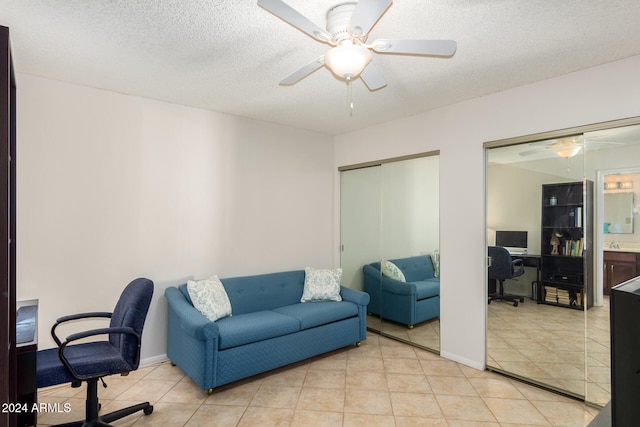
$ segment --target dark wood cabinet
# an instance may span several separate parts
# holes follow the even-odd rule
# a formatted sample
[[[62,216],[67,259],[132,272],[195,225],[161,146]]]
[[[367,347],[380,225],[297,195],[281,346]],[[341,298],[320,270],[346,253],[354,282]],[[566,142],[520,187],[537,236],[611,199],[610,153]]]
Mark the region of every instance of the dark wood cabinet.
[[[33,407],[37,400],[36,366],[37,352],[37,344],[22,346],[17,347],[17,375],[18,379],[17,392],[17,401],[23,409],[17,415],[17,427],[35,426],[37,422],[37,412],[32,412]]]
[[[611,290],[610,298],[611,372],[611,419],[607,425],[620,427],[629,426],[637,426],[640,418],[640,405],[638,405],[638,396],[640,396],[640,376],[638,370],[638,363],[640,356],[640,314],[638,307],[640,303],[640,280],[633,280]]]
[[[636,277],[640,274],[640,254],[631,252],[609,251],[604,251],[603,258],[604,263],[603,272],[603,281],[604,279],[603,290],[605,295],[609,295],[612,287]]]
[[[541,242],[541,283],[538,289],[537,302],[582,310],[593,305],[592,278],[590,274],[585,274],[585,266],[593,265],[592,236],[584,230],[592,230],[593,218],[591,206],[593,198],[593,182],[585,181],[542,185]]]
[[[15,343],[16,325],[15,321],[16,301],[16,223],[15,218],[16,206],[16,90],[8,28],[0,25],[0,197],[2,204],[0,211],[0,287],[0,373],[0,403],[12,403],[16,401],[18,383],[16,375],[16,347]],[[16,426],[16,414],[3,410],[0,414],[0,426]]]

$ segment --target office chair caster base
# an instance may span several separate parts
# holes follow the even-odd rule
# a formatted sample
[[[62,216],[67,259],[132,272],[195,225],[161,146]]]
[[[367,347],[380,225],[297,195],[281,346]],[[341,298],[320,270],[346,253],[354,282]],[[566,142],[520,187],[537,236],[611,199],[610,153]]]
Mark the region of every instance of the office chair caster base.
[[[150,406],[144,409],[143,410],[144,415],[149,415],[153,413],[153,410],[154,408],[151,404]]]

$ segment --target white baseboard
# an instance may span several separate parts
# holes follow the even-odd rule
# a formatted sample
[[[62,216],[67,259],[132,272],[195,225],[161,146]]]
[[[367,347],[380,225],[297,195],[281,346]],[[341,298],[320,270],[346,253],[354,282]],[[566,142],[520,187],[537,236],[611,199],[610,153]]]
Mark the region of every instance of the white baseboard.
[[[168,358],[166,354],[160,354],[162,355],[158,355],[146,358],[141,359],[140,363],[140,367],[148,366],[151,365],[163,362],[168,360]]]
[[[441,351],[440,356],[445,358],[481,371],[484,371],[486,368],[485,364],[472,360],[461,357],[459,355],[451,353]]]

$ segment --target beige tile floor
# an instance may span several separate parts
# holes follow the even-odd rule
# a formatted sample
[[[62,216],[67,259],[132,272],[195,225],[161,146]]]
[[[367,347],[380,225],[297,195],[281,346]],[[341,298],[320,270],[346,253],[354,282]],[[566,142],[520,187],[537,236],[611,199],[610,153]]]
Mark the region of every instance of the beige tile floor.
[[[108,389],[100,387],[99,394],[105,412],[147,400],[156,407],[152,415],[135,414],[114,424],[118,426],[266,426],[368,426],[448,426],[452,427],[493,426],[586,426],[599,411],[580,402],[489,372],[482,372],[442,358],[432,353],[369,332],[368,338],[361,347],[349,347],[219,388],[209,397],[176,367],[167,362],[141,368],[127,377],[106,378]],[[69,403],[70,413],[43,413],[39,415],[39,426],[83,418],[85,390],[59,386],[39,391],[39,401],[50,403]]]

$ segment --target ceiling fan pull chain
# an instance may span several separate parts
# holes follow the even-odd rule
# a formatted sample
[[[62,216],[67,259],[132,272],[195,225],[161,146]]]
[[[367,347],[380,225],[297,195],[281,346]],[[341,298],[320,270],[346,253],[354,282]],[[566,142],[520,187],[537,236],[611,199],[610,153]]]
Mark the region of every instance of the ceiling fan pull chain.
[[[353,94],[352,87],[352,83],[351,79],[347,79],[347,101],[349,113],[349,117],[352,117],[352,115],[354,107]]]

